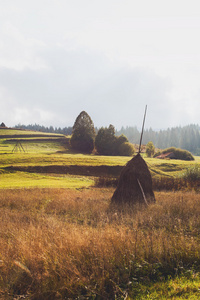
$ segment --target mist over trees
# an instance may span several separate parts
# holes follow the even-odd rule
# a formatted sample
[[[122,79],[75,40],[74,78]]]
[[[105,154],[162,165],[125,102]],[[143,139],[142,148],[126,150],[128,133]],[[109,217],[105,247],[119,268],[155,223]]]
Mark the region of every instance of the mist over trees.
[[[184,149],[196,154],[200,155],[200,125],[191,124],[183,127],[177,127],[169,128],[166,130],[161,130],[157,131],[150,129],[144,130],[143,139],[142,144],[147,144],[151,140],[155,146],[162,149],[173,147]],[[116,131],[116,135],[125,134],[130,142],[134,144],[138,144],[140,139],[140,131],[135,127],[125,127],[127,128],[122,127],[119,131]]]
[[[31,124],[27,125],[19,124],[14,127],[14,128],[18,129],[22,129],[29,130],[45,132],[50,133],[62,134],[67,135],[71,135],[72,133],[73,127],[71,126],[62,128],[60,127],[56,127],[50,126],[48,127],[42,126],[38,124]]]

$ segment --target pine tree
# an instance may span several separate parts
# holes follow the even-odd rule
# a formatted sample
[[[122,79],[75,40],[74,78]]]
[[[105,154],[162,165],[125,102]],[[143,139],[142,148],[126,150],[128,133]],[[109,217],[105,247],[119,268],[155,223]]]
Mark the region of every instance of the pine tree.
[[[84,153],[90,153],[94,150],[95,131],[93,122],[89,115],[84,111],[82,111],[77,117],[73,127],[72,136],[70,140],[71,146],[73,149],[79,152]]]

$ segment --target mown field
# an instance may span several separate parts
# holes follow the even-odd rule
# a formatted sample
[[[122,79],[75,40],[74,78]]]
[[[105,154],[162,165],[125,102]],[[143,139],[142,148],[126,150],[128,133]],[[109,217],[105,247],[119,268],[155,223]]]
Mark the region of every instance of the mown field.
[[[121,169],[130,159],[130,157],[115,157],[77,154],[69,152],[69,139],[61,135],[55,135],[39,133],[35,132],[18,130],[2,129],[0,132],[0,137],[7,135],[9,137],[0,139],[0,188],[43,187],[74,188],[75,186],[79,188],[94,184],[95,177],[104,176],[117,177],[120,173]],[[165,176],[172,177],[177,176],[182,173],[186,169],[200,162],[200,158],[196,157],[195,161],[190,162],[184,161],[165,161],[157,159],[145,158],[153,177]],[[17,134],[18,138],[15,138]]]
[[[10,137],[0,139],[0,299],[189,299],[200,299],[200,213],[199,192],[189,185],[178,191],[155,190],[156,203],[146,208],[137,206],[131,208],[126,206],[123,211],[111,206],[110,200],[114,191],[114,187],[96,187],[96,180],[99,171],[101,176],[110,178],[117,177],[121,167],[131,158],[127,157],[103,157],[70,153],[67,141],[61,137],[41,137],[35,141],[34,133],[25,142],[19,137],[25,152],[12,152],[17,140]],[[168,160],[146,159],[154,178],[177,178],[189,168],[200,164],[197,156],[194,162],[187,162]]]

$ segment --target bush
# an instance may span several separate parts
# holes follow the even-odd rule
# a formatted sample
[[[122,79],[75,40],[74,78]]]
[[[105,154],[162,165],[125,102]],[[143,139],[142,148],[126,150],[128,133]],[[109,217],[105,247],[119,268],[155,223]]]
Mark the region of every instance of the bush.
[[[117,155],[124,156],[133,156],[135,152],[135,148],[134,148],[133,144],[132,144],[128,142],[124,142],[126,143],[122,143],[119,148],[119,154]]]
[[[194,160],[194,158],[190,152],[186,150],[178,149],[180,148],[171,147],[169,148],[168,148],[162,151],[164,152],[161,153],[165,154],[166,153],[170,153],[170,152],[174,153],[175,157],[175,159],[177,159],[189,161]]]
[[[155,151],[155,146],[153,145],[153,141],[152,143],[151,141],[147,143],[146,147],[146,151],[147,157],[152,157],[154,155]]]

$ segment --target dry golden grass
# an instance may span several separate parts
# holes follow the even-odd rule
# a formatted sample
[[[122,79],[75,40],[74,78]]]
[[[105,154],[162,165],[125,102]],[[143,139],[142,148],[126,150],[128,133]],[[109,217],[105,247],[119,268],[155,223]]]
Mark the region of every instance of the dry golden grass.
[[[110,206],[110,199],[114,189],[95,189],[72,190],[62,189],[3,190],[0,195],[0,295],[6,299],[13,299],[14,295],[26,295],[27,299],[75,299],[81,295],[83,300],[89,297],[94,299],[99,295],[100,299],[123,299],[127,294],[131,295],[134,284],[142,281],[161,280],[170,275],[174,275],[185,270],[197,268],[200,262],[200,245],[199,241],[200,231],[200,210],[199,195],[194,192],[183,193],[161,192],[155,194],[157,202],[146,209],[144,207],[126,208],[122,211]]]

